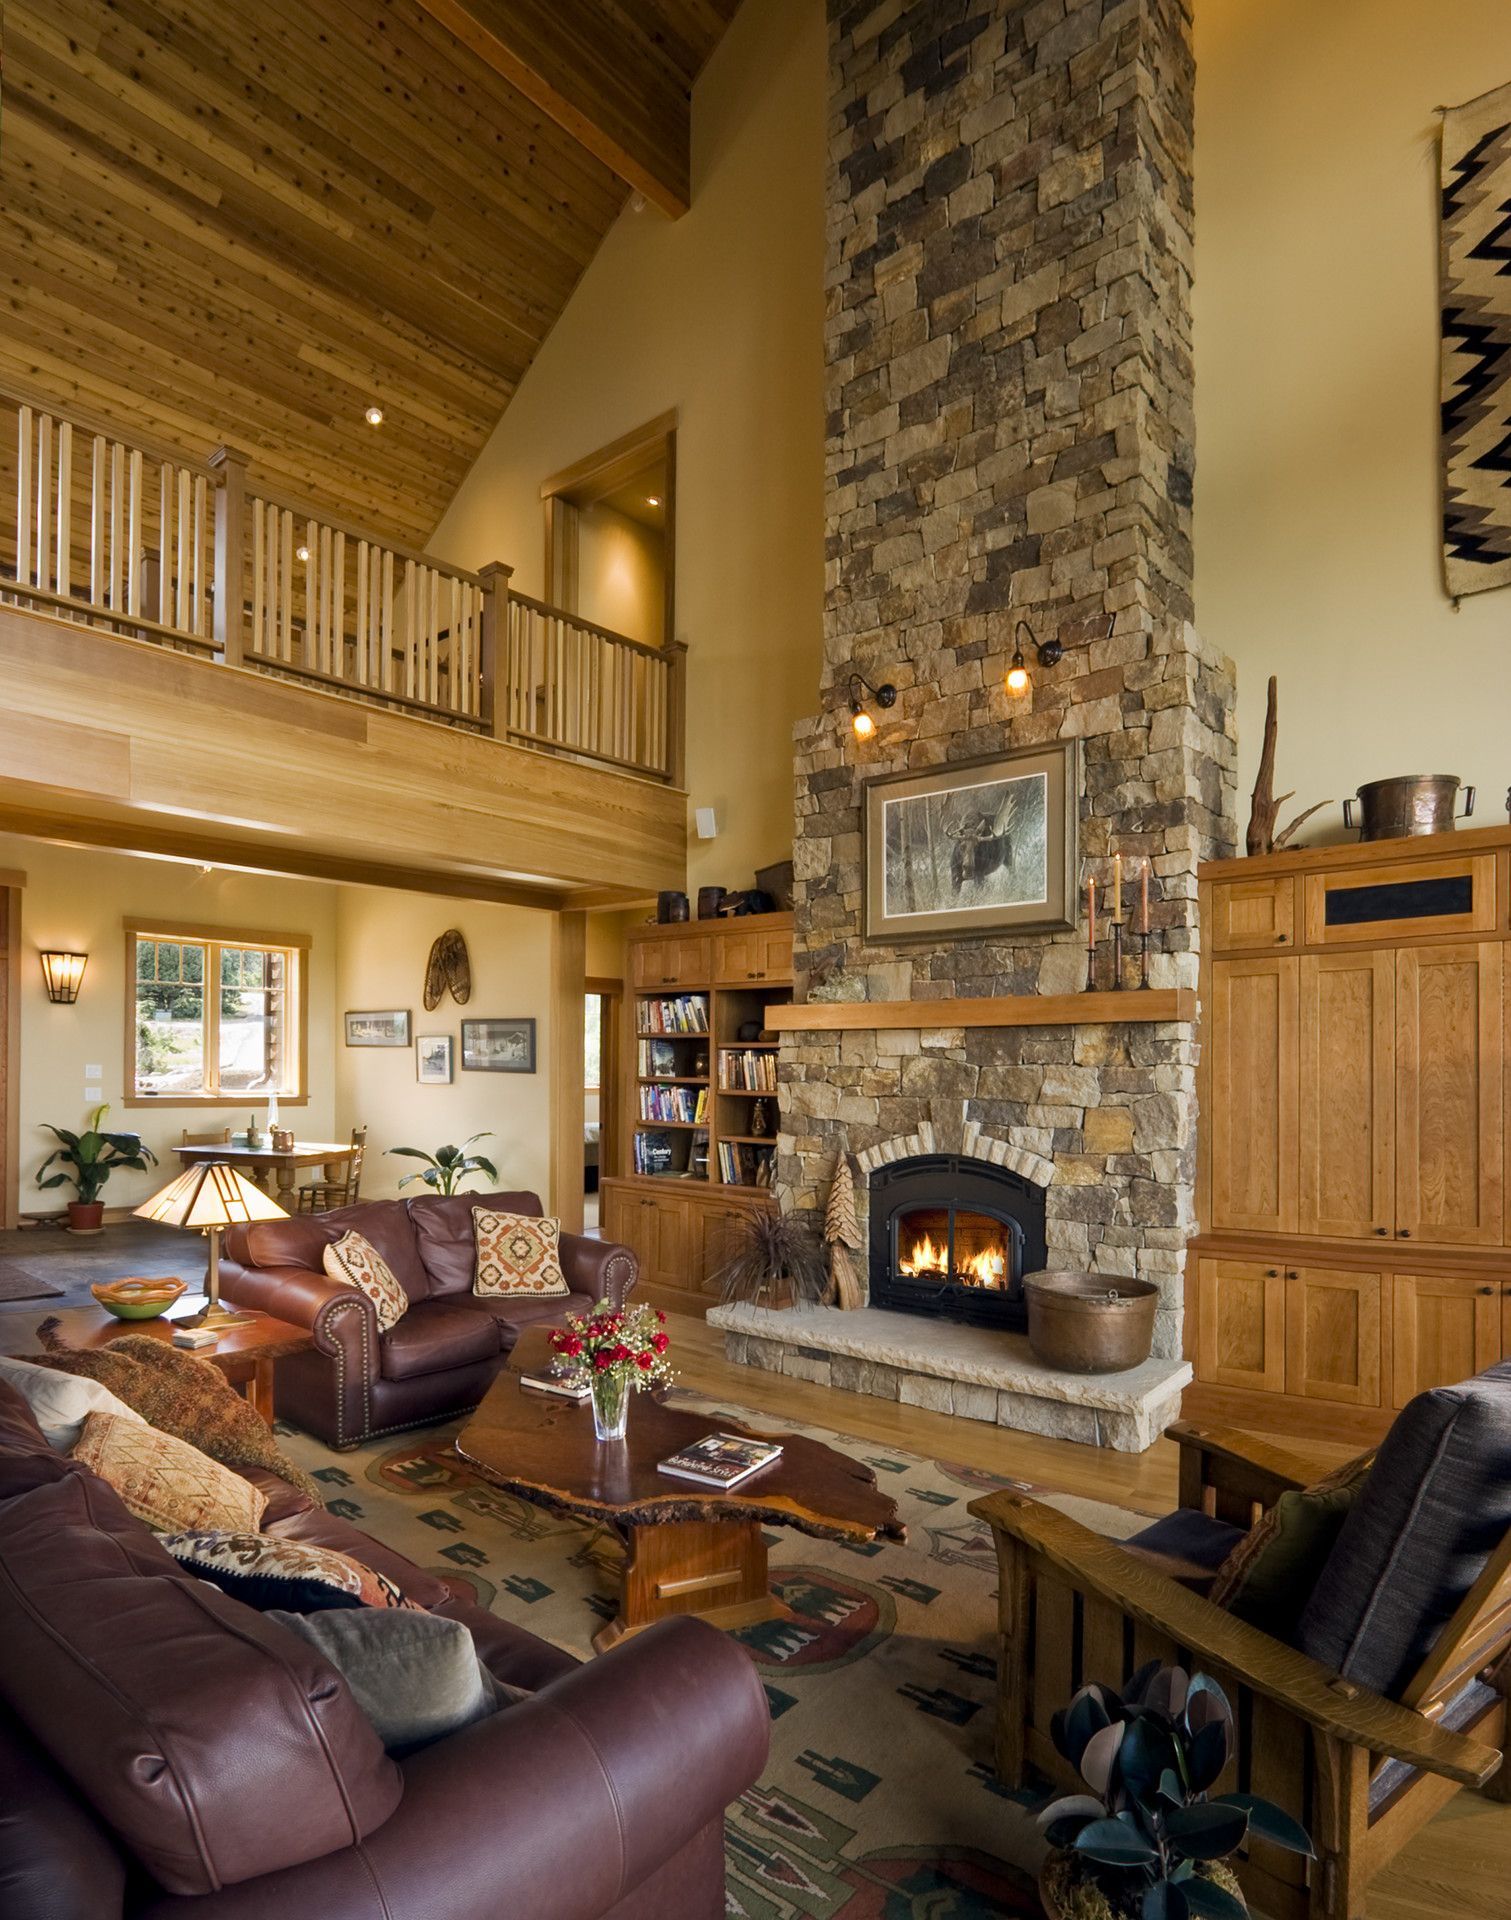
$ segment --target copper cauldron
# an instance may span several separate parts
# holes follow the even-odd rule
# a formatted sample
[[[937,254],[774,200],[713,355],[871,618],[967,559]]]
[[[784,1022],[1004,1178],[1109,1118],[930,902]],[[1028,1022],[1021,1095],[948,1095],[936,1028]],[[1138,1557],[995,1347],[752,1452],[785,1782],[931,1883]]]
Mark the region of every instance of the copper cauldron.
[[[1074,1272],[1040,1272],[1024,1276],[1030,1346],[1035,1356],[1048,1366],[1076,1373],[1113,1373],[1139,1366],[1150,1357],[1159,1289],[1152,1283],[1134,1278]]]
[[[1349,829],[1359,826],[1361,841],[1367,841],[1450,832],[1457,818],[1469,818],[1474,810],[1475,788],[1471,785],[1464,789],[1464,814],[1454,813],[1460,782],[1456,776],[1395,776],[1359,786],[1357,795],[1343,800],[1344,825]],[[1360,809],[1360,821],[1354,821],[1351,811],[1356,801]]]

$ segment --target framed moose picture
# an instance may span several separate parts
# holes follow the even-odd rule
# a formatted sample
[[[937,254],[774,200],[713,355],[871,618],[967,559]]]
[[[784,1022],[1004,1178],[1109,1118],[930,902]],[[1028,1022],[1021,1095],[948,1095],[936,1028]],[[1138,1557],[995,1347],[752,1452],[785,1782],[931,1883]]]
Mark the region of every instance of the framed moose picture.
[[[865,787],[865,931],[867,940],[891,943],[948,934],[988,936],[1005,932],[1062,930],[1074,927],[1080,773],[1079,742],[1073,740],[930,769],[872,779]]]

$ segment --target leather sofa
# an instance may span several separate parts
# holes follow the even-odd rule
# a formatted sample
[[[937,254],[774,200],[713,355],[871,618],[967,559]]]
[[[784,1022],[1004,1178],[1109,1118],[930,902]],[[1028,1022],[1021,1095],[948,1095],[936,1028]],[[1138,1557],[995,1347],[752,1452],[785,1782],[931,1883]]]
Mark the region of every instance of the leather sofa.
[[[477,1297],[472,1291],[476,1257],[472,1217],[475,1207],[540,1216],[540,1200],[531,1192],[512,1192],[365,1202],[328,1212],[236,1226],[226,1232],[221,1269],[221,1294],[236,1305],[262,1310],[312,1331],[314,1350],[280,1359],[276,1372],[276,1413],[337,1449],[448,1417],[477,1405],[525,1326],[587,1308],[602,1298],[622,1306],[638,1276],[638,1261],[629,1247],[563,1233],[559,1250],[571,1297]],[[321,1266],[325,1248],[353,1227],[371,1242],[396,1274],[412,1304],[394,1328],[380,1334],[374,1307],[358,1289],[331,1280]]]
[[[102,1480],[48,1448],[20,1395],[0,1382],[0,1913],[8,1920],[567,1920],[723,1920],[723,1812],[765,1765],[769,1711],[751,1660],[732,1640],[691,1617],[664,1622],[587,1665],[477,1607],[462,1585],[429,1575],[267,1473],[246,1472],[270,1497],[263,1530],[348,1551],[395,1580],[408,1599],[467,1623],[491,1671],[530,1696],[398,1762],[386,1755],[339,1674],[299,1637],[179,1568]]]

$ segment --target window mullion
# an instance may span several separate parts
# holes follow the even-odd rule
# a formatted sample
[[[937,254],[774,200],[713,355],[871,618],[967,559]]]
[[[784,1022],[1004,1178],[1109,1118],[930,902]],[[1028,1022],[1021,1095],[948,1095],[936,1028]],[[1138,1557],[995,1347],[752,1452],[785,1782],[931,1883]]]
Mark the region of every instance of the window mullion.
[[[219,1097],[221,1092],[219,1050],[221,949],[217,943],[207,943],[205,950],[205,977],[203,1014],[205,1059],[204,1081],[207,1095]]]

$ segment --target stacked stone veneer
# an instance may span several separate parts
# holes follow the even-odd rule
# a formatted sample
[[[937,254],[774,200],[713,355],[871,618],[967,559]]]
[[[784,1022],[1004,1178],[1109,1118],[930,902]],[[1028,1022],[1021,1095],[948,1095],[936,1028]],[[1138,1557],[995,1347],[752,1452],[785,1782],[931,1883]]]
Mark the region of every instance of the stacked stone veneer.
[[[827,292],[827,593],[822,712],[796,729],[797,990],[885,999],[1070,991],[1084,983],[1084,950],[1076,933],[873,946],[863,940],[861,807],[864,779],[1062,739],[1082,741],[1081,854],[1105,873],[1113,851],[1152,860],[1157,984],[1196,984],[1195,868],[1199,859],[1234,850],[1232,669],[1191,627],[1192,386],[1189,309],[1193,68],[1185,0],[883,0],[880,5],[831,2]],[[918,1029],[789,1035],[782,1053],[779,1179],[789,1206],[821,1206],[839,1149],[864,1155],[929,1123],[949,1151],[975,1126],[1055,1168],[1047,1196],[1051,1263],[1156,1278],[1164,1291],[1157,1350],[1178,1351],[1182,1266],[1194,1187],[1194,1038],[1180,1025],[963,1030],[932,1022],[921,1004]],[[850,671],[898,686],[898,701],[863,750],[844,724]],[[1033,694],[1014,701],[1002,686],[1018,617],[1067,648],[1051,670],[1029,655]]]

